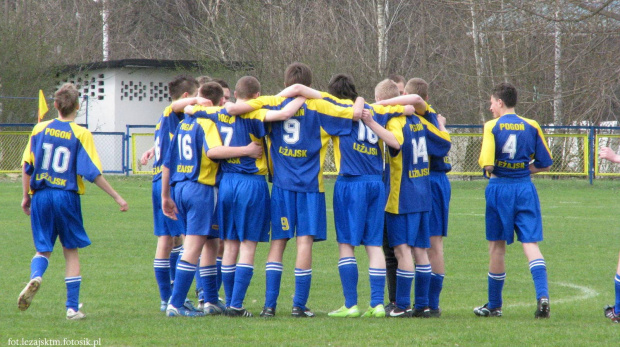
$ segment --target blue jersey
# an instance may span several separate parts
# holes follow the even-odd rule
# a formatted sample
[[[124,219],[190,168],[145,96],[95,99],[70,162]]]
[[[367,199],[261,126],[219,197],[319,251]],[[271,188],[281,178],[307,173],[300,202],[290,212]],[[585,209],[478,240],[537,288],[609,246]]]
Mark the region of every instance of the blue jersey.
[[[154,136],[155,160],[153,167],[153,181],[161,180],[161,166],[163,165],[164,157],[167,152],[170,145],[170,142],[177,128],[178,124],[182,121],[184,117],[183,113],[176,113],[172,111],[172,107],[168,106],[164,110],[157,123]]]
[[[289,120],[270,123],[268,135],[269,139],[270,154],[273,165],[274,178],[273,183],[282,189],[300,192],[324,192],[323,179],[323,165],[329,141],[331,136],[348,134],[351,130],[353,111],[351,107],[335,105],[322,99],[309,99]],[[247,102],[254,108],[281,109],[294,99],[274,96],[262,96]]]
[[[447,132],[440,131],[433,125],[421,117],[413,115],[413,116],[391,118],[387,125],[387,129],[394,134],[401,147],[398,151],[391,148],[389,152],[390,174],[390,190],[385,211],[394,214],[403,214],[430,211],[431,205],[431,198],[429,174],[429,156],[446,156],[451,146],[450,137]]]
[[[383,169],[383,143],[373,131],[360,120],[354,122],[351,131],[347,135],[333,138],[335,163],[338,173],[345,176],[370,175],[382,175]],[[374,114],[373,118],[384,127],[390,118],[403,115],[404,110],[404,106],[395,106],[365,105],[365,108],[371,109]]]
[[[266,130],[264,122],[268,109],[258,110],[238,116],[233,116],[228,113],[225,108],[219,107],[207,107],[199,106],[194,106],[194,117],[201,118],[207,118],[215,121],[224,146],[240,147],[246,146],[252,142],[263,144],[263,139],[266,134]],[[219,162],[222,173],[234,173],[267,175],[267,165],[266,156],[261,156],[261,158],[256,159],[249,157],[230,158]]]
[[[34,191],[51,188],[73,191],[83,195],[85,189],[82,177],[92,182],[98,176],[102,174],[102,170],[100,160],[95,148],[92,134],[86,129],[71,121],[65,121],[58,119],[39,123],[33,129],[28,143],[23,154],[22,161],[24,165],[25,173],[31,176],[30,185],[31,190]]]
[[[447,172],[451,171],[451,164],[448,156],[439,157],[435,156],[430,156],[430,170],[437,172]],[[438,127],[437,113],[431,106],[427,104],[427,109],[422,116],[436,127]]]
[[[187,117],[179,126],[173,138],[168,152],[164,159],[163,165],[170,169],[170,179],[171,185],[184,181],[190,181],[213,186],[217,185],[219,164],[207,157],[208,150],[222,145],[215,123],[208,119],[192,117]]]
[[[493,166],[493,174],[498,177],[517,178],[530,177],[529,163],[533,160],[534,167],[543,168],[551,166],[553,162],[551,154],[539,125],[536,121],[512,114],[507,114],[485,123],[482,146],[479,161],[480,167]]]

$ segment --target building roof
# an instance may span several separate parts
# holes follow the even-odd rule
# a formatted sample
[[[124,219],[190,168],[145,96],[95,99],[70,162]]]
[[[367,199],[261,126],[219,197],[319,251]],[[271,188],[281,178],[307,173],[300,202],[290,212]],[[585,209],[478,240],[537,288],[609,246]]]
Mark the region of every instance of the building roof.
[[[57,74],[70,73],[93,70],[121,68],[127,68],[146,69],[153,68],[193,70],[199,70],[214,64],[218,67],[227,69],[232,71],[247,70],[251,70],[253,67],[251,63],[235,61],[227,62],[221,62],[215,61],[207,62],[195,60],[169,60],[147,59],[125,59],[121,60],[113,60],[109,61],[93,62],[71,65],[65,65],[58,68]]]

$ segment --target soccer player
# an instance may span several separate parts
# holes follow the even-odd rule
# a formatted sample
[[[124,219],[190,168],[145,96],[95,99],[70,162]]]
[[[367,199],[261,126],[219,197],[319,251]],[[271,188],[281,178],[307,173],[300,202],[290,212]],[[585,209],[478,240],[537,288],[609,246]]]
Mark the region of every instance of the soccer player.
[[[266,266],[266,290],[264,310],[260,313],[262,317],[271,317],[275,315],[283,267],[282,258],[287,242],[291,238],[296,237],[297,247],[297,255],[295,269],[295,293],[292,312],[292,317],[313,317],[314,313],[306,306],[310,290],[312,274],[312,242],[326,240],[326,223],[325,200],[323,182],[323,165],[325,152],[331,135],[346,135],[351,129],[354,109],[335,105],[323,100],[308,100],[296,115],[285,121],[271,123],[269,132],[270,148],[270,155],[273,162],[274,178],[271,197],[271,219],[272,229],[271,244]],[[285,87],[297,83],[310,86],[312,81],[312,73],[309,67],[302,63],[293,63],[285,70]],[[264,107],[270,109],[280,109],[294,99],[275,96],[262,96],[256,99],[249,100],[246,106],[251,110]],[[227,107],[229,113],[241,113],[249,111],[241,107],[236,109]]]
[[[430,317],[430,310],[428,306],[428,296],[431,268],[426,249],[430,247],[429,232],[429,219],[431,204],[427,198],[430,194],[429,165],[429,156],[445,156],[450,148],[450,135],[445,131],[443,118],[439,118],[439,129],[418,115],[391,118],[388,122],[386,128],[381,127],[368,112],[364,112],[363,121],[389,146],[390,188],[385,210],[388,233],[389,246],[393,247],[398,261],[398,267],[396,275],[396,307],[387,313],[388,317]],[[415,276],[415,309],[411,310],[411,285]],[[416,113],[420,109],[426,109],[423,101],[419,96],[416,105]],[[412,255],[415,259],[415,273]]]
[[[430,238],[431,246],[428,250],[428,254],[432,269],[429,293],[429,305],[431,317],[441,317],[441,310],[439,306],[439,298],[443,285],[443,281],[445,274],[445,270],[443,250],[443,237],[447,237],[449,204],[451,193],[450,183],[446,173],[451,170],[451,165],[447,156],[442,157],[430,156],[430,176],[432,200],[432,207],[430,213],[430,220],[431,224],[430,233]],[[392,102],[400,102],[404,104],[411,102],[407,99],[411,94],[419,95],[424,101],[428,101],[428,83],[420,78],[412,78],[407,83],[405,87],[405,95],[399,98],[395,98]],[[439,126],[438,119],[438,115],[432,107],[427,103],[425,111],[418,114],[422,116],[428,121],[437,127]],[[384,104],[380,100],[379,104]]]
[[[265,157],[258,158],[240,157],[221,161],[220,166],[223,173],[218,192],[217,214],[222,236],[225,244],[222,265],[224,286],[226,294],[226,315],[231,316],[251,317],[253,315],[243,307],[243,301],[253,275],[255,253],[258,242],[268,242],[270,225],[269,192],[265,176],[267,172],[267,165]],[[200,118],[213,118],[216,122],[225,146],[244,146],[253,141],[263,145],[263,138],[266,134],[264,122],[279,121],[290,118],[304,104],[305,98],[299,98],[287,104],[282,110],[258,110],[239,116],[229,115],[224,108],[208,107],[193,107],[186,112]],[[252,76],[245,76],[238,80],[235,89],[235,97],[240,103],[260,96],[260,82]]]
[[[80,310],[79,295],[81,280],[78,249],[92,244],[83,227],[80,199],[85,190],[83,178],[94,183],[113,198],[120,206],[120,211],[128,211],[128,204],[109,184],[102,174],[101,164],[94,145],[92,134],[86,129],[74,123],[79,107],[79,92],[73,84],[66,83],[55,94],[54,105],[58,112],[58,118],[37,124],[33,130],[23,156],[23,174],[22,179],[23,191],[22,208],[26,215],[31,216],[32,230],[36,253],[32,260],[30,281],[18,296],[18,308],[23,311],[29,307],[33,298],[39,289],[57,238],[60,238],[66,263],[65,278],[67,292],[66,311],[66,319],[73,320],[85,318],[85,314]]]
[[[550,314],[549,297],[546,264],[538,245],[543,240],[541,211],[537,191],[531,180],[531,175],[539,172],[548,171],[553,162],[550,152],[541,129],[536,121],[518,116],[515,112],[517,101],[517,90],[511,83],[500,83],[492,90],[490,110],[495,118],[485,123],[479,163],[490,180],[485,192],[486,200],[486,237],[489,243],[488,303],[473,310],[477,316],[494,317],[502,317],[502,293],[505,277],[505,258],[506,246],[514,242],[514,232],[522,244],[524,252],[528,260],[536,291],[537,307],[534,318],[548,318]]]
[[[620,323],[620,254],[616,274],[614,279],[615,287],[615,297],[616,297],[614,306],[605,306],[604,311],[605,317],[609,318],[612,322],[616,323]],[[611,148],[605,147],[601,147],[599,151],[599,156],[601,159],[605,159],[615,163],[620,163],[620,156],[615,153]]]
[[[219,78],[215,78],[211,81],[218,83],[222,88],[224,92],[224,97],[223,95],[224,102],[229,102],[231,98],[231,93],[230,88],[228,84],[224,79]]]
[[[173,219],[179,216],[185,226],[184,252],[177,266],[174,288],[166,312],[167,317],[182,316],[198,317],[207,314],[221,314],[224,309],[218,302],[217,292],[215,284],[216,271],[215,260],[219,234],[212,228],[216,197],[214,187],[217,183],[219,164],[213,160],[245,156],[257,158],[262,155],[262,147],[253,142],[244,147],[223,147],[214,121],[188,116],[178,127],[162,167],[162,209],[165,215]],[[187,309],[183,304],[197,268],[200,255],[200,277],[205,293],[205,302],[204,313]],[[224,94],[220,86],[215,84],[219,90],[219,99]],[[171,195],[171,185],[175,190],[174,201]]]
[[[397,87],[398,87],[399,95],[404,95],[405,93],[405,84],[406,80],[405,79],[402,75],[395,74],[391,74],[388,76],[388,80],[389,79],[396,83]]]
[[[172,291],[171,280],[174,280],[177,261],[182,248],[182,242],[180,238],[183,232],[184,227],[181,221],[165,218],[161,208],[161,173],[164,157],[170,147],[171,139],[175,132],[178,125],[184,118],[183,112],[174,112],[172,105],[168,105],[161,114],[155,129],[154,140],[155,144],[153,148],[143,154],[141,161],[145,164],[149,160],[150,153],[154,153],[155,161],[153,165],[152,196],[152,201],[154,225],[154,234],[158,238],[154,264],[155,275],[160,294],[160,311],[165,312]],[[187,75],[178,75],[168,85],[170,94],[173,102],[195,95],[199,85],[196,79]],[[173,243],[176,237],[177,244]]]

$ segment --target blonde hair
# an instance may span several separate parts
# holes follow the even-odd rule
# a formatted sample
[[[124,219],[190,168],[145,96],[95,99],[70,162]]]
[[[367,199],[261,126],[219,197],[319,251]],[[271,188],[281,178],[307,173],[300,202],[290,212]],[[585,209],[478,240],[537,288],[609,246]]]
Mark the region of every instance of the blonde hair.
[[[393,80],[389,79],[385,79],[378,83],[375,88],[375,97],[376,101],[384,100],[396,97],[400,95],[397,84]]]
[[[428,83],[424,80],[420,78],[411,78],[407,83],[405,87],[405,93],[408,94],[417,94],[425,100],[427,100],[428,96],[428,87],[429,87]]]

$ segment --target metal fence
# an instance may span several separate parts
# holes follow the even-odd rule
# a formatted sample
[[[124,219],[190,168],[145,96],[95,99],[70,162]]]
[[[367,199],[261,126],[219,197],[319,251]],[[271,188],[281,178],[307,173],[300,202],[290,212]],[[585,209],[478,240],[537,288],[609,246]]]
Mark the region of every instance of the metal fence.
[[[586,177],[592,181],[596,177],[620,177],[620,165],[598,160],[598,147],[607,146],[617,151],[620,149],[620,127],[568,126],[542,126],[554,158],[554,163],[549,171],[540,175]],[[150,175],[152,171],[152,160],[146,165],[140,165],[140,158],[144,152],[153,146],[153,125],[127,125],[126,132],[92,132],[105,173],[112,173],[140,175]],[[446,127],[451,132],[452,146],[449,156],[453,168],[449,175],[454,176],[481,176],[482,172],[478,165],[478,157],[481,149],[483,127],[479,125],[451,125]],[[0,124],[0,173],[21,173],[21,157],[27,142],[32,124]],[[325,174],[332,175],[336,174],[332,144],[327,151],[324,170]]]

